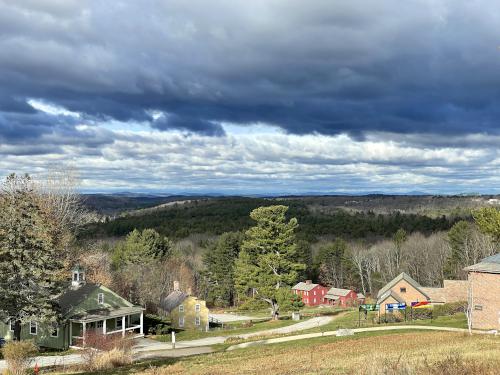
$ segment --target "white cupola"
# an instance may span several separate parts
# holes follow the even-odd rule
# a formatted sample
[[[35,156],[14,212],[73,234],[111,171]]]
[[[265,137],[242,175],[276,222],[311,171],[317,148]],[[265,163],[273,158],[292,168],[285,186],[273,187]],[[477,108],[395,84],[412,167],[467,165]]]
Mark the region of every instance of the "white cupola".
[[[72,279],[71,286],[75,288],[77,288],[82,285],[85,284],[85,272],[83,268],[78,265],[73,268],[72,273]]]

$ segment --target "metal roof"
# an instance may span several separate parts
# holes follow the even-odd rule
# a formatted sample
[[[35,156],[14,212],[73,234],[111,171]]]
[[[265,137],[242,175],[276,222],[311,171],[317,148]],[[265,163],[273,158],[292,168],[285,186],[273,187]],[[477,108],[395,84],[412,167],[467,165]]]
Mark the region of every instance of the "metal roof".
[[[352,290],[332,287],[327,291],[327,295],[338,296],[346,297]]]
[[[168,312],[170,312],[182,303],[189,295],[181,291],[173,291],[173,292],[163,299],[160,304],[161,308]]]
[[[57,301],[61,309],[62,316],[66,316],[72,310],[89,297],[95,290],[99,288],[99,285],[90,283],[85,284],[80,286],[76,289],[68,289],[64,292],[61,295],[57,300]]]
[[[145,309],[139,306],[134,306],[130,307],[123,307],[115,309],[104,308],[104,309],[85,311],[84,313],[72,316],[70,319],[71,321],[80,322],[89,322],[125,316],[129,315],[138,314],[144,311]]]
[[[310,284],[303,282],[299,282],[299,283],[295,285],[295,286],[291,288],[294,290],[310,291],[320,284],[308,283]]]
[[[463,269],[466,271],[492,273],[500,273],[500,253],[488,257],[483,259],[478,263],[465,268]]]
[[[377,295],[377,298],[379,298],[385,293],[388,291],[401,280],[405,280],[407,282],[426,297],[428,299],[430,299],[428,295],[420,288],[422,288],[420,284],[406,273],[404,272],[403,272],[397,276],[387,284],[381,289],[379,291]]]

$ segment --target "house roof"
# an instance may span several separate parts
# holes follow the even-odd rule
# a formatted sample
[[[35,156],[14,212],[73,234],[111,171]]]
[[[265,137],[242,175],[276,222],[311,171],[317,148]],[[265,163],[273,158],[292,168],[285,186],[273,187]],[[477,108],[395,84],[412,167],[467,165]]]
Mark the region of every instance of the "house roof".
[[[189,295],[181,291],[173,291],[166,297],[162,300],[160,305],[162,309],[163,309],[168,312],[170,312],[182,303],[185,299],[189,297]]]
[[[69,313],[76,307],[88,298],[94,291],[100,287],[99,285],[91,283],[87,283],[75,289],[68,288],[65,292],[64,291],[61,295],[57,300],[61,309],[61,313],[64,317]]]
[[[294,290],[310,291],[320,284],[300,282],[293,287],[291,288]]]
[[[465,268],[463,269],[466,271],[473,272],[500,273],[500,253],[483,259],[478,263]]]
[[[362,293],[357,293],[357,297],[358,299],[362,299],[366,298],[364,294]]]
[[[379,291],[377,295],[377,299],[378,299],[384,294],[397,284],[399,281],[404,280],[425,296],[427,299],[431,299],[430,298],[422,289],[422,288],[418,282],[412,278],[407,274],[407,273],[403,272],[397,276],[387,284],[381,289]]]
[[[131,306],[129,307],[122,307],[114,309],[106,308],[96,310],[92,310],[86,311],[82,313],[71,316],[71,321],[81,322],[82,321],[89,322],[103,319],[104,318],[108,319],[118,317],[140,313],[145,309],[139,306]]]
[[[327,291],[327,295],[337,296],[341,296],[344,297],[348,295],[353,290],[337,288],[332,287]]]
[[[60,307],[62,316],[66,318],[81,320],[93,319],[99,317],[111,317],[123,315],[124,311],[128,309],[134,313],[140,312],[145,309],[139,306],[134,306],[133,304],[121,297],[111,290],[99,284],[90,283],[86,283],[76,288],[69,288],[60,295],[57,300]],[[101,308],[92,310],[86,309],[78,309],[76,308],[92,295],[98,289],[104,292],[115,295],[117,298],[112,304],[106,303]]]
[[[446,294],[447,294],[444,288],[425,287],[421,287],[421,290],[425,292],[429,297],[431,302],[436,303],[445,303],[446,301]]]
[[[377,304],[382,304],[387,298],[391,297],[395,299],[396,301],[400,303],[404,303],[405,301],[404,299],[391,289],[390,289],[378,297],[377,302]]]

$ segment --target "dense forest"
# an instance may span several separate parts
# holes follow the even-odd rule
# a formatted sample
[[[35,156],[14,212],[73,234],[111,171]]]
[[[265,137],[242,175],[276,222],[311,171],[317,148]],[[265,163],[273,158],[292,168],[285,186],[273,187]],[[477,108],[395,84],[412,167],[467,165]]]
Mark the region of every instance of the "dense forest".
[[[387,214],[377,214],[372,211],[351,213],[343,209],[332,210],[327,213],[314,211],[303,201],[298,199],[269,199],[234,197],[232,198],[217,198],[198,200],[183,204],[175,204],[167,208],[147,211],[143,213],[125,215],[99,223],[90,224],[82,233],[83,238],[123,237],[135,229],[143,229],[150,228],[154,229],[159,233],[172,239],[180,239],[196,234],[220,235],[225,232],[247,230],[252,222],[248,214],[256,207],[272,205],[277,201],[289,207],[289,215],[297,218],[300,224],[297,230],[297,238],[312,241],[321,236],[338,236],[349,239],[391,237],[400,227],[409,233],[416,232],[427,234],[438,231],[448,230],[458,219],[443,216],[432,218],[424,215],[412,214],[403,214],[398,211]]]

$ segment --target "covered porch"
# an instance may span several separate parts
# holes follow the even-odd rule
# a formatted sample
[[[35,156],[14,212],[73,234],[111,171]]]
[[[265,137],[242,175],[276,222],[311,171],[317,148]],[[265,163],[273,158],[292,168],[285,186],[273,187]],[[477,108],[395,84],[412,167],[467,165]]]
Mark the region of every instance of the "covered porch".
[[[109,311],[97,311],[90,313],[84,317],[74,317],[69,320],[69,326],[70,346],[77,347],[85,346],[85,338],[89,332],[93,332],[105,335],[120,335],[123,337],[130,334],[134,337],[140,337],[144,336],[144,309],[141,307],[127,307]]]

